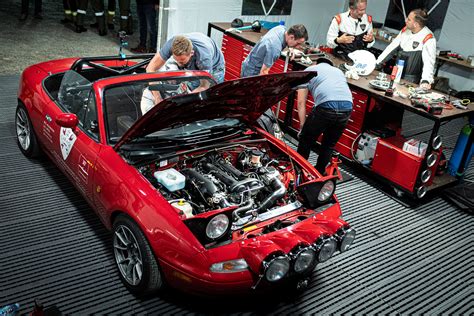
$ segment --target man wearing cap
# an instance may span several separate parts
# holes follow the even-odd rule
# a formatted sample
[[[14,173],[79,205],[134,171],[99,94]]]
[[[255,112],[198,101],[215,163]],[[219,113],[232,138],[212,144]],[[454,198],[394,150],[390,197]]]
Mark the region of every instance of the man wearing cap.
[[[352,111],[352,95],[343,72],[339,69],[333,66],[332,62],[325,58],[319,58],[316,65],[306,68],[305,71],[317,71],[317,76],[310,80],[308,84],[299,88],[297,92],[297,106],[300,125],[299,142],[297,152],[307,160],[310,154],[311,148],[315,140],[323,133],[319,154],[316,166],[317,171],[324,176],[326,167],[330,161],[334,147],[342,134],[346,126]],[[314,106],[306,118],[306,103],[309,90],[314,99]]]
[[[271,67],[280,56],[283,49],[287,46],[296,48],[308,39],[308,34],[305,26],[300,24],[298,25],[294,25],[287,30],[283,25],[276,26],[266,33],[253,48],[242,64],[241,77],[245,77],[268,74]]]
[[[334,55],[346,59],[349,53],[358,50],[370,48],[374,45],[375,41],[373,34],[372,17],[366,14],[367,0],[349,0],[349,11],[336,15],[331,22],[327,35],[327,46],[328,46],[334,49]]]
[[[436,60],[436,40],[431,31],[426,25],[428,18],[427,13],[421,9],[416,9],[411,11],[406,20],[406,26],[401,30],[399,34],[387,47],[377,59],[377,64],[380,65],[390,58],[393,54],[397,54],[398,59],[404,60],[404,65],[402,78],[416,83],[420,82],[420,86],[426,89],[430,89],[434,79],[434,68]]]
[[[201,33],[189,33],[187,34],[175,36],[166,42],[161,49],[152,59],[146,69],[147,72],[154,72],[161,68],[170,57],[173,57],[180,69],[195,70],[201,70],[209,72],[213,76],[217,83],[223,82],[225,73],[225,61],[222,53],[213,39]],[[208,80],[201,80],[201,84],[192,91],[197,92],[202,91],[208,88]]]

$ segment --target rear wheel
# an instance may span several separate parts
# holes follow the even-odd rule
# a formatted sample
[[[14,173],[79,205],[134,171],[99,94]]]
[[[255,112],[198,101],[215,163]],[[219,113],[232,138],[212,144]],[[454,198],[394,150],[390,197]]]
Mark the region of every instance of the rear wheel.
[[[147,240],[138,225],[127,216],[120,215],[113,224],[113,244],[115,260],[122,280],[129,289],[133,292],[141,294],[145,294],[155,292],[163,287],[163,277],[157,261],[151,249]]]
[[[28,157],[33,158],[39,156],[40,150],[38,142],[29,116],[27,111],[25,107],[22,103],[19,103],[16,110],[15,122],[16,128],[17,142],[18,146],[24,155]]]

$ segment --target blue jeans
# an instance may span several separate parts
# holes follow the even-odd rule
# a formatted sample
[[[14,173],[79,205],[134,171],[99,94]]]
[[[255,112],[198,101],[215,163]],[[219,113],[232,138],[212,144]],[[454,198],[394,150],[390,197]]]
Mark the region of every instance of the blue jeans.
[[[149,48],[156,50],[157,46],[157,33],[156,12],[154,4],[137,4],[137,11],[139,20],[140,42],[140,46],[147,47],[147,38],[148,32],[150,37],[150,44]]]
[[[313,144],[323,132],[323,136],[316,166],[315,167],[321,174],[325,174],[325,169],[331,158],[333,151],[333,149],[343,132],[351,115],[351,110],[337,111],[337,110],[325,108],[320,106],[315,106],[308,116],[302,129],[300,134],[297,152],[306,159],[308,159],[310,154],[311,148]],[[336,104],[340,102],[344,102],[351,103],[348,101],[332,101],[331,104]]]

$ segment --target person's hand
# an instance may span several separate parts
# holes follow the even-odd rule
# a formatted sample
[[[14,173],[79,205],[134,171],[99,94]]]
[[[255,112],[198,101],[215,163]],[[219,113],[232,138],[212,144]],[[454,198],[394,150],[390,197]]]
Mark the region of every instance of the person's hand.
[[[371,32],[363,36],[363,41],[366,42],[372,42],[374,38],[373,33]]]
[[[349,35],[346,32],[336,39],[339,44],[349,44],[353,42],[355,38],[355,36]]]
[[[421,83],[420,86],[422,89],[427,90],[431,89],[431,84],[424,82],[425,83]]]

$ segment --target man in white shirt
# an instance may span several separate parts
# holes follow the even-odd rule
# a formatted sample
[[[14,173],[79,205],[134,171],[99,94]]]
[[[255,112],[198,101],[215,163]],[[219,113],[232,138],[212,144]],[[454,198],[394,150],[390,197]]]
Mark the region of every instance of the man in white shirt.
[[[424,10],[420,9],[416,9],[411,11],[406,20],[406,26],[401,30],[399,34],[387,47],[377,59],[378,66],[389,59],[393,54],[397,54],[397,59],[404,59],[404,65],[402,78],[417,83],[419,82],[421,87],[426,89],[430,89],[433,82],[434,68],[436,60],[436,40],[433,34],[426,25],[428,16]]]
[[[349,11],[336,15],[331,22],[327,35],[327,46],[334,48],[334,54],[339,57],[347,59],[347,54],[356,50],[365,49],[372,47],[375,41],[373,34],[372,17],[366,14],[367,0],[349,0]]]

